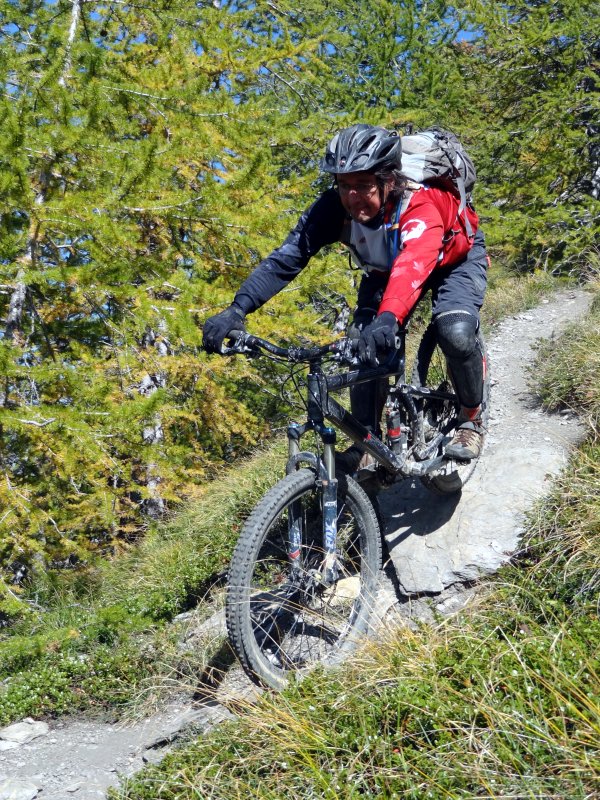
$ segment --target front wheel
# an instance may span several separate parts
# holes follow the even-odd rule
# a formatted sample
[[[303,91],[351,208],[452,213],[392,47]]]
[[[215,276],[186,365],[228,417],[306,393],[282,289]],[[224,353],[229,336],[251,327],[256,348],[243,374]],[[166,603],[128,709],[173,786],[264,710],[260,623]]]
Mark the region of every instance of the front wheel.
[[[438,345],[435,327],[431,323],[422,337],[414,363],[412,378],[413,385],[449,393],[455,393],[445,356]],[[452,438],[457,425],[460,408],[457,397],[454,401],[431,398],[421,399],[418,404],[419,412],[426,441],[438,436],[439,444],[436,455],[443,455],[444,450]],[[465,462],[448,459],[436,474],[422,476],[421,481],[430,490],[439,494],[451,494],[459,492],[472,475],[477,465],[477,459]],[[483,363],[483,380],[482,421],[485,428],[489,418],[490,386],[490,376],[489,359],[481,330],[477,335]]]
[[[320,484],[312,470],[302,469],[287,476],[267,492],[248,518],[234,552],[228,576],[226,607],[227,628],[230,640],[244,668],[254,680],[276,689],[285,688],[292,674],[305,672],[317,663],[335,663],[357,646],[366,632],[374,603],[381,564],[381,538],[376,514],[364,491],[350,477],[338,475],[336,581],[323,581],[323,496]],[[288,556],[288,527],[293,525],[300,534],[300,557],[291,562]]]

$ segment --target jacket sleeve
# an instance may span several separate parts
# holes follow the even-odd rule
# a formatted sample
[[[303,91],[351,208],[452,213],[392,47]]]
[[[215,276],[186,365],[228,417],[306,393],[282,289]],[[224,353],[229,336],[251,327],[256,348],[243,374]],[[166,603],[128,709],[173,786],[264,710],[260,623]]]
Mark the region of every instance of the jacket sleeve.
[[[378,314],[388,311],[395,315],[400,324],[404,322],[418,301],[423,291],[425,281],[436,267],[443,246],[444,222],[441,212],[427,190],[422,189],[414,193],[401,219],[400,233],[402,248],[394,260],[386,290],[379,308]]]
[[[343,225],[345,214],[337,193],[332,189],[323,193],[302,215],[281,246],[277,248],[256,267],[237,292],[233,302],[247,314],[255,311],[285,287],[293,278],[297,276],[315,254],[326,245],[339,241]]]

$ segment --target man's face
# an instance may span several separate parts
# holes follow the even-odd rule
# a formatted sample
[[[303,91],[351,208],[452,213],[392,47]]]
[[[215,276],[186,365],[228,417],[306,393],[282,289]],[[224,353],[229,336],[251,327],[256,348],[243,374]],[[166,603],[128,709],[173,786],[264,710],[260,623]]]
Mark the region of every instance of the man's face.
[[[366,223],[378,214],[383,201],[384,193],[380,188],[373,174],[366,172],[347,173],[337,177],[337,185],[341,201],[344,208],[354,220],[360,223]]]

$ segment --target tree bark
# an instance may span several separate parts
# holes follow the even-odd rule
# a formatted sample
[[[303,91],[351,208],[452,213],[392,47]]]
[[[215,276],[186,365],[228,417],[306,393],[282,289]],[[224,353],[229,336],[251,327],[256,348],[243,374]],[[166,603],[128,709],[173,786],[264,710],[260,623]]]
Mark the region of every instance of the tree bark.
[[[146,466],[146,475],[145,480],[149,495],[142,503],[142,510],[148,516],[155,519],[160,517],[166,512],[166,504],[160,493],[161,477],[156,462],[149,461]],[[156,414],[153,420],[143,427],[142,437],[144,444],[149,447],[158,448],[164,440],[164,432],[160,415]],[[153,347],[162,358],[170,353],[167,341],[152,329],[148,328],[142,339],[142,344],[145,348]],[[159,372],[145,375],[139,386],[139,393],[145,396],[150,396],[165,385],[165,376]],[[163,323],[158,327],[165,327]]]
[[[65,87],[70,74],[72,63],[72,51],[78,24],[81,12],[81,0],[72,0],[71,22],[65,50],[65,55],[62,74],[58,80],[58,86]]]

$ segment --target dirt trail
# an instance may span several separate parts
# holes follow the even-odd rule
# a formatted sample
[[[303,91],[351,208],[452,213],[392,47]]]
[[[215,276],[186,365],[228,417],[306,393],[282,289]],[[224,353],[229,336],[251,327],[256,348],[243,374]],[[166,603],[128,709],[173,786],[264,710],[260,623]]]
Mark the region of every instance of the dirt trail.
[[[588,292],[562,291],[533,309],[503,321],[489,341],[493,378],[491,417],[486,447],[475,474],[459,498],[435,498],[417,483],[406,481],[383,493],[380,500],[387,522],[386,535],[397,583],[387,580],[380,593],[378,613],[381,619],[430,616],[433,607],[448,613],[462,606],[474,590],[463,585],[499,567],[517,547],[525,512],[546,489],[549,479],[561,469],[571,447],[583,433],[574,415],[549,415],[540,410],[527,387],[527,373],[536,340],[558,334],[565,325],[584,316],[592,299]],[[157,715],[130,726],[107,724],[83,718],[53,721],[46,726],[30,721],[11,731],[0,731],[0,800],[98,800],[124,776],[135,774],[146,762],[159,760],[183,732],[204,731],[232,715],[226,708],[226,699],[251,697],[255,691],[237,668],[233,666],[211,700],[201,703],[183,695]],[[192,613],[179,622],[184,630],[183,646],[193,647],[195,639],[209,632],[219,635],[224,627],[220,614],[198,629]],[[417,599],[427,594],[434,599]]]
[[[484,453],[473,476],[458,496],[440,497],[433,502],[431,493],[417,481],[403,481],[381,496],[380,504],[387,520],[386,538],[401,590],[405,595],[437,593],[454,584],[479,578],[482,574],[495,571],[516,550],[523,521],[523,514],[546,489],[549,480],[564,465],[569,449],[584,433],[575,414],[546,414],[529,390],[529,366],[534,358],[536,341],[556,333],[567,323],[582,316],[589,306],[590,296],[584,292],[564,292],[534,308],[502,322],[488,343],[491,366],[492,390],[490,417]]]

